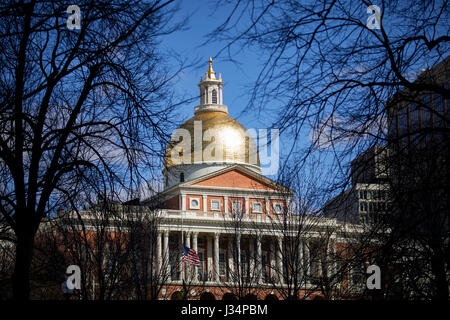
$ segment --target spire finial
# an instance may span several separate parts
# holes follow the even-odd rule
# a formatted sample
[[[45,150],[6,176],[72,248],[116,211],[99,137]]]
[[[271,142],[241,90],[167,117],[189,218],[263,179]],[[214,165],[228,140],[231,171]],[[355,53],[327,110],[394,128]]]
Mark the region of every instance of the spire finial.
[[[216,72],[214,72],[212,65],[213,60],[212,59],[210,56],[209,61],[209,66],[208,70],[207,75],[209,79],[215,80],[217,79],[216,76]]]

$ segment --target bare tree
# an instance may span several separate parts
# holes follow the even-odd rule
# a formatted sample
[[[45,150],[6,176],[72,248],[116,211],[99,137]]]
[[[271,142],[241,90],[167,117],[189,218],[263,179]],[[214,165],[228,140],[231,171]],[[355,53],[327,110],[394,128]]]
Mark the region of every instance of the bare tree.
[[[0,62],[1,66],[0,95],[0,169],[1,173],[0,193],[1,218],[13,229],[17,241],[13,282],[15,299],[29,298],[29,273],[33,250],[34,238],[42,219],[59,207],[70,207],[76,194],[83,186],[82,179],[95,177],[111,194],[119,189],[132,192],[138,189],[155,164],[154,155],[161,154],[173,96],[167,86],[172,76],[166,69],[157,47],[159,37],[181,27],[172,22],[174,7],[171,0],[165,1],[156,0],[143,3],[136,1],[118,2],[78,1],[81,17],[78,30],[76,18],[69,14],[77,12],[77,8],[67,11],[72,2],[34,1],[7,2],[0,5],[2,20],[0,27]]]
[[[126,286],[129,291],[130,296],[138,300],[156,300],[160,297],[161,290],[170,277],[167,271],[167,263],[176,270],[179,266],[170,264],[172,257],[166,257],[163,251],[160,261],[158,261],[157,242],[157,235],[159,228],[160,220],[160,216],[157,210],[153,210],[147,206],[133,206],[126,209],[128,212],[126,223],[127,231],[129,235],[129,241],[125,248],[129,252],[129,256],[127,260],[127,277]],[[179,257],[175,257],[175,261],[179,261]],[[173,277],[173,270],[171,270],[171,276]]]
[[[320,292],[327,298],[331,298],[331,293],[338,282],[335,276],[335,270],[331,267],[335,261],[336,251],[331,251],[331,245],[335,246],[335,242],[332,238],[338,231],[338,227],[335,222],[324,217],[320,205],[324,195],[320,192],[318,180],[322,173],[317,169],[318,163],[312,162],[308,174],[298,171],[296,162],[291,168],[287,163],[280,175],[280,183],[286,187],[281,193],[286,204],[279,214],[269,215],[271,222],[270,231],[273,238],[278,240],[271,245],[271,254],[275,260],[270,267],[275,276],[270,278],[273,285],[284,299],[288,300],[309,299]]]
[[[260,235],[261,230],[256,222],[249,219],[244,211],[242,202],[236,202],[236,206],[232,204],[230,212],[223,214],[224,223],[224,227],[228,232],[227,244],[228,250],[228,259],[224,266],[226,274],[222,279],[219,270],[215,270],[216,277],[223,285],[224,294],[230,293],[238,300],[244,300],[257,295],[259,290],[258,280],[260,279],[256,266],[260,261],[255,249]]]
[[[366,249],[362,251],[367,259],[357,255],[357,260],[365,263],[374,256],[381,257],[377,262],[384,266],[383,274],[390,274],[390,281],[401,283],[397,288],[402,298],[431,298],[448,300],[448,261],[449,225],[447,212],[449,207],[448,168],[449,101],[448,68],[444,68],[442,75],[437,76],[430,71],[440,67],[440,62],[448,60],[449,38],[449,13],[447,1],[424,2],[420,1],[380,1],[378,8],[366,0],[301,2],[295,1],[239,1],[232,4],[232,14],[210,35],[217,39],[228,40],[228,49],[220,52],[234,52],[235,46],[257,46],[267,57],[253,87],[248,110],[270,111],[263,106],[277,106],[279,116],[273,124],[286,134],[310,136],[310,143],[305,146],[302,139],[295,139],[292,153],[287,156],[297,161],[301,170],[313,154],[318,154],[327,160],[333,174],[324,183],[321,189],[329,195],[335,195],[349,188],[351,179],[349,163],[354,156],[373,146],[382,145],[392,153],[385,169],[389,172],[386,183],[390,185],[390,211],[385,210],[384,221],[365,225],[366,233],[361,239]],[[398,123],[392,121],[392,114],[403,113],[404,128],[411,125],[410,117],[414,114],[414,107],[419,114],[428,115],[432,125],[417,126],[394,136],[389,133]],[[411,141],[439,135],[440,139],[427,140],[428,148],[411,148],[425,144]],[[420,279],[419,274],[427,274],[419,281],[422,289],[414,288],[415,279]],[[373,241],[378,241],[379,252],[373,249]],[[389,266],[395,261],[398,271]]]
[[[121,293],[125,278],[129,251],[126,249],[129,242],[129,238],[124,221],[124,215],[120,204],[103,199],[94,205],[90,206],[88,210],[66,212],[62,216],[55,218],[55,225],[60,236],[59,241],[64,250],[67,261],[80,267],[81,273],[81,287],[80,298],[84,300],[92,299],[103,300],[117,299]]]

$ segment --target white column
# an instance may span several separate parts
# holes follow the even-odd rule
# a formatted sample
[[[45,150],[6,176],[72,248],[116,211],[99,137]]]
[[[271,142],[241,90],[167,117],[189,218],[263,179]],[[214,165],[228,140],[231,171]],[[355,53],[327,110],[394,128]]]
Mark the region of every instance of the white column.
[[[276,253],[277,259],[277,266],[279,278],[279,279],[280,284],[283,280],[283,272],[282,253],[283,246],[282,242],[282,238],[281,236],[277,236],[277,245],[276,249],[277,249]]]
[[[310,281],[310,264],[311,266],[310,259],[310,254],[309,245],[309,241],[305,241],[304,246],[305,264],[306,275],[307,277],[306,282],[309,283]]]
[[[219,234],[217,231],[214,235],[214,270],[214,279],[217,283],[219,280],[219,249]]]
[[[233,243],[233,238],[234,237],[230,236],[228,238],[228,280],[230,283],[233,279],[234,265]]]
[[[249,239],[249,265],[250,275],[251,279],[256,279],[254,278],[255,274],[255,238],[251,237]]]
[[[210,236],[208,236],[206,237],[207,241],[207,267],[208,281],[210,281],[210,277],[212,274],[212,268],[213,264],[212,257],[212,240]]]
[[[188,283],[191,279],[191,264],[187,263],[185,265],[186,271],[185,278],[187,281]],[[190,237],[191,236],[190,232],[186,232],[185,237],[185,241],[186,247],[191,248]]]
[[[157,233],[157,245],[156,243],[157,251],[157,275],[159,278],[160,274],[162,265],[162,254],[161,237],[161,233],[159,230]]]
[[[224,212],[227,213],[228,213],[228,196],[224,196]]]
[[[336,246],[336,239],[334,239],[332,243],[332,256],[331,254],[332,260],[332,272],[334,276],[338,271],[337,261]]]
[[[275,274],[277,274],[275,256],[276,258],[276,243],[271,238],[270,247],[270,278],[274,279]]]
[[[328,253],[330,242],[328,242],[326,247],[325,250],[323,259],[321,259],[320,267],[321,271],[321,275],[328,277]]]
[[[203,212],[207,212],[208,211],[207,208],[207,196],[203,195],[202,198],[203,196]]]
[[[240,246],[241,236],[242,235],[238,234],[236,236],[237,241],[236,246],[236,255],[237,259],[235,262],[236,267],[235,265],[236,270],[239,270],[239,273],[237,273],[242,279],[242,274],[241,274],[243,270],[241,270],[241,253]],[[240,269],[237,269],[238,268]]]
[[[266,215],[267,214],[271,213],[270,212],[269,198],[267,197],[265,197]]]
[[[256,271],[256,277],[257,283],[261,283],[262,269],[262,246],[261,241],[262,243],[262,238],[259,234],[256,239],[257,252],[256,253],[256,262],[257,266]]]
[[[181,198],[182,196],[182,205],[181,210],[185,211],[187,206],[186,203],[186,195],[182,195]]]
[[[168,231],[164,231],[164,262],[167,279],[169,281],[171,280],[170,271],[169,251],[169,233]]]
[[[193,239],[193,248],[198,254],[198,246],[197,244],[198,232],[194,232],[192,233]],[[193,272],[192,277],[194,281],[197,281],[198,279],[198,275],[197,277],[198,271],[198,267],[196,266],[193,267]]]
[[[299,270],[300,274],[300,281],[302,281],[303,275],[304,262],[303,261],[303,240],[301,239],[299,239],[298,253],[299,259],[298,257],[299,264],[297,269]]]
[[[249,208],[249,198],[247,197],[245,197],[245,215],[248,216],[250,211]]]
[[[181,273],[181,280],[184,280],[185,278],[185,269],[183,260],[183,256],[181,255],[179,263],[179,269]],[[185,244],[183,243],[184,237],[183,232],[180,232],[179,237],[180,247],[182,251],[182,246]]]

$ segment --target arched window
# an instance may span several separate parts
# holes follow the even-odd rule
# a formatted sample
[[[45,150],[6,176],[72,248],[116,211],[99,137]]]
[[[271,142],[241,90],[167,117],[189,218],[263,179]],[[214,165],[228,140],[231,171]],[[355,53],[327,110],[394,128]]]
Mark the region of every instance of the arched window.
[[[217,104],[217,92],[214,88],[214,90],[212,90],[212,102],[213,104]]]
[[[184,180],[184,173],[182,173],[184,172],[180,173],[180,182],[184,182],[185,178]]]

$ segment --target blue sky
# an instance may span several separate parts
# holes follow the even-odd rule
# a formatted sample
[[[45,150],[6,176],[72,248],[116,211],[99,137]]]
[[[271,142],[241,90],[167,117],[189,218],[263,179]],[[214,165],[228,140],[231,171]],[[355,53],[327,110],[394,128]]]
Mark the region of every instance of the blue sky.
[[[186,93],[191,96],[198,95],[198,84],[201,76],[203,76],[208,67],[208,60],[210,56],[214,59],[213,66],[215,71],[222,74],[222,78],[225,84],[223,90],[224,104],[228,106],[230,115],[239,121],[247,128],[266,128],[270,123],[270,117],[251,114],[242,115],[241,113],[248,102],[249,87],[256,78],[259,68],[259,58],[257,50],[243,50],[231,56],[239,63],[227,61],[227,53],[220,50],[227,44],[209,41],[206,35],[226,19],[230,7],[223,7],[219,10],[215,11],[212,2],[205,1],[183,0],[180,4],[180,10],[178,14],[189,16],[188,30],[174,33],[164,38],[162,44],[165,50],[173,50],[191,63],[196,65],[185,70],[175,88],[179,94]],[[185,121],[193,115],[193,107],[199,103],[197,101],[183,106],[179,109]]]
[[[223,96],[223,103],[228,106],[229,115],[243,124],[246,129],[268,129],[279,114],[274,114],[251,112],[243,112],[249,101],[249,94],[251,87],[257,76],[264,58],[256,48],[247,48],[231,53],[231,57],[235,62],[229,61],[228,52],[221,50],[226,46],[226,42],[210,41],[206,35],[224,22],[231,10],[230,6],[222,6],[219,10],[215,10],[213,1],[184,0],[179,1],[180,9],[176,17],[189,17],[187,30],[178,31],[168,36],[163,37],[162,41],[163,50],[172,51],[181,56],[188,63],[194,65],[180,74],[175,86],[176,93],[190,97],[198,96],[199,90],[197,85],[207,70],[209,57],[213,58],[213,67],[218,76],[220,72],[224,81]],[[193,102],[178,107],[181,123],[193,116],[194,107],[200,103],[197,99]],[[280,138],[280,158],[283,157],[281,146],[286,145],[288,139],[281,133]],[[269,145],[269,152],[272,152]]]

